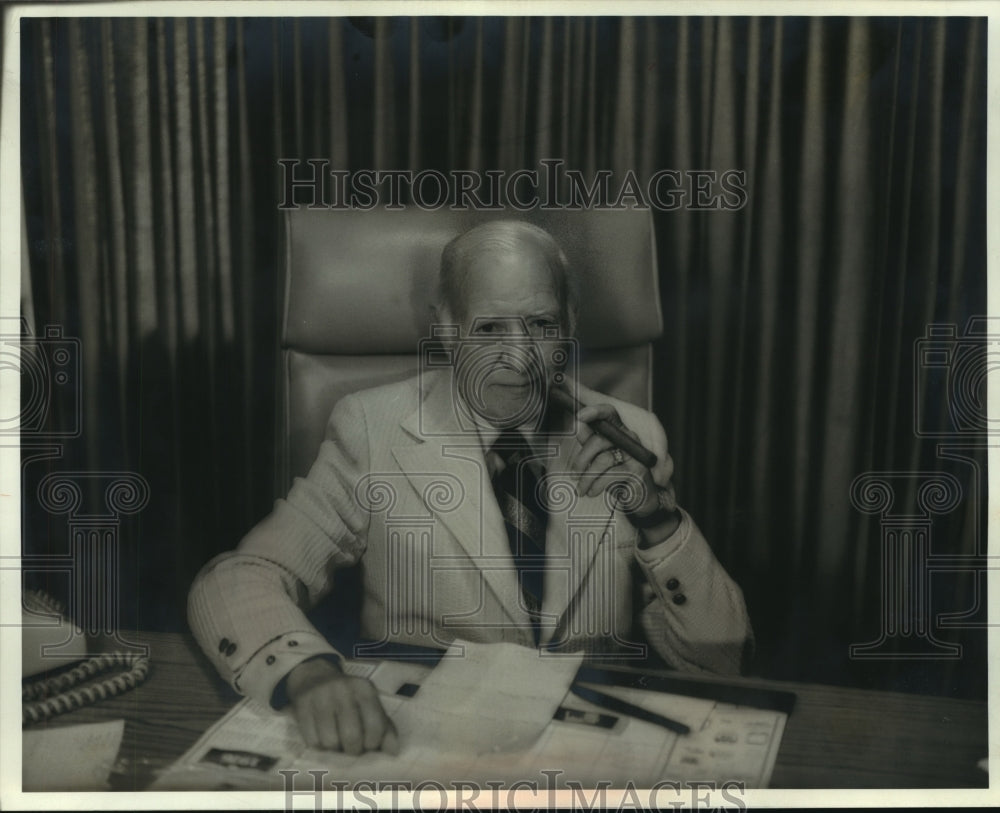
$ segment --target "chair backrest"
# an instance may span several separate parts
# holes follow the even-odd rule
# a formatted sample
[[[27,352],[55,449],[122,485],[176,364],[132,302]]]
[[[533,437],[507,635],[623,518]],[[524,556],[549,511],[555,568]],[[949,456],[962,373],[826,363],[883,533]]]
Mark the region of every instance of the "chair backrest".
[[[651,213],[639,210],[496,212],[429,211],[413,208],[398,210],[313,210],[302,208],[284,213],[284,254],[285,287],[279,375],[276,490],[283,496],[295,476],[306,474],[318,451],[330,411],[338,399],[351,392],[409,377],[419,370],[418,342],[430,335],[431,313],[442,248],[452,237],[488,219],[521,218],[544,228],[559,242],[580,279],[580,377],[585,385],[648,408],[651,401],[651,342],[663,331]]]

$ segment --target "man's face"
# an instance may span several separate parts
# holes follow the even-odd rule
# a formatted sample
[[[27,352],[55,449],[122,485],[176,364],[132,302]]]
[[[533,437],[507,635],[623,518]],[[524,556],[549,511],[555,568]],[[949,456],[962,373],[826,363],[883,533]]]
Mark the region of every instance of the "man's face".
[[[564,320],[560,307],[555,279],[543,256],[532,246],[510,249],[493,249],[476,254],[466,271],[464,312],[457,315],[462,336],[456,364],[459,385],[467,405],[492,424],[505,427],[537,422],[545,402],[547,388],[555,373],[565,364],[566,356],[558,340]]]

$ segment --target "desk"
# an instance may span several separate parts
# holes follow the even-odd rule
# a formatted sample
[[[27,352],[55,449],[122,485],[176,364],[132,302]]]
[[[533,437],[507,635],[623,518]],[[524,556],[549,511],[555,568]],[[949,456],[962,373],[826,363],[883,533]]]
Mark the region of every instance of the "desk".
[[[988,775],[975,764],[987,754],[987,704],[981,702],[745,678],[736,680],[698,676],[698,680],[796,692],[797,704],[788,720],[771,783],[771,788],[898,788],[987,787]],[[111,776],[116,790],[142,790],[154,779],[153,772],[169,765],[198,740],[199,736],[239,698],[216,674],[189,635],[166,633],[128,634],[128,638],[151,646],[152,670],[145,684],[132,692],[58,717],[42,725],[65,725],[123,718],[127,721],[119,759],[124,770]]]

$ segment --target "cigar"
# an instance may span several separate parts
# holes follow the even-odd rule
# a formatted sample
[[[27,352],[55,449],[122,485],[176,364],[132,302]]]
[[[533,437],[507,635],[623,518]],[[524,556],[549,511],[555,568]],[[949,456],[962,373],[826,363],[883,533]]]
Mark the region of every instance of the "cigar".
[[[623,452],[640,462],[648,468],[652,468],[657,462],[656,455],[606,419],[600,418],[588,423],[591,429],[610,441]],[[584,406],[577,398],[560,386],[552,385],[549,389],[549,396],[557,405],[574,415]]]

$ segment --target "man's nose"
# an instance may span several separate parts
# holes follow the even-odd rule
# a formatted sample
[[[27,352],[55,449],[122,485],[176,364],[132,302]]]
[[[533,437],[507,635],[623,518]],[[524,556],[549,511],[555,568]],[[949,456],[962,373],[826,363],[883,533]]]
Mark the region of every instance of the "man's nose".
[[[506,333],[509,335],[521,338],[529,336],[530,332],[525,320],[521,319],[510,319],[505,326]]]

